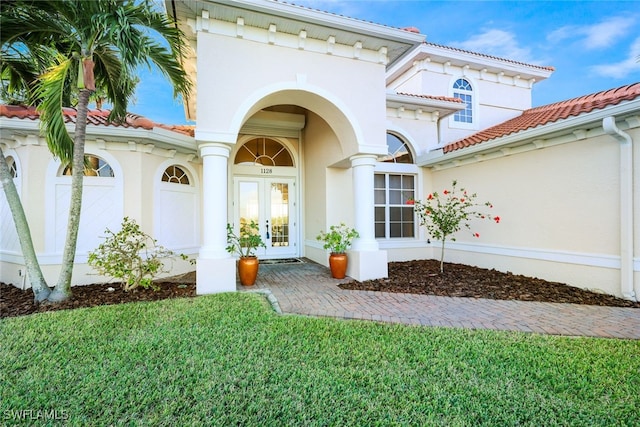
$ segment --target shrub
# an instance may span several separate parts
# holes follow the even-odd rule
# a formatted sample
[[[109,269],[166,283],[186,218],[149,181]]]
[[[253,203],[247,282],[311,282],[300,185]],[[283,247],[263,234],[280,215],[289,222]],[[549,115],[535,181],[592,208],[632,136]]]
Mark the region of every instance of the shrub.
[[[170,250],[158,245],[156,240],[141,230],[139,225],[132,219],[124,217],[120,231],[116,233],[107,228],[105,232],[105,241],[89,254],[88,263],[101,274],[122,281],[123,290],[128,291],[141,286],[145,288],[151,287],[157,289],[153,283],[154,278],[163,272],[168,274],[169,270],[164,270],[164,264],[161,259],[178,257],[183,260],[188,260],[187,256],[183,254],[177,254]],[[194,260],[189,260],[193,264]]]
[[[464,188],[456,189],[457,181],[453,180],[451,190],[446,189],[441,193],[435,192],[428,195],[425,202],[418,200],[411,200],[420,221],[420,225],[426,227],[430,236],[441,241],[440,271],[443,273],[445,244],[447,238],[455,242],[455,237],[450,237],[464,226],[470,230],[470,220],[475,219],[488,219],[500,223],[500,217],[484,213],[479,209],[483,206],[492,209],[493,205],[489,202],[478,204],[474,201],[478,196],[474,193],[470,194]],[[473,236],[479,238],[480,234],[474,231]]]

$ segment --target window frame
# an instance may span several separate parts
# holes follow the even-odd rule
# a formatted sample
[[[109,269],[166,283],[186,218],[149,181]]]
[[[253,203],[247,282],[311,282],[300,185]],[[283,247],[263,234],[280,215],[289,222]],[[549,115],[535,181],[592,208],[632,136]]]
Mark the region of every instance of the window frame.
[[[461,99],[465,104],[465,109],[456,112],[450,116],[449,122],[451,128],[468,129],[476,129],[478,121],[478,99],[477,86],[471,79],[466,76],[459,76],[454,78],[450,86],[450,91],[451,97]],[[455,88],[456,84],[461,80],[466,82],[470,88],[469,90],[457,88]],[[471,121],[462,121],[458,120],[461,114],[465,116],[467,112],[470,112]],[[461,96],[469,96],[471,101],[467,102]]]

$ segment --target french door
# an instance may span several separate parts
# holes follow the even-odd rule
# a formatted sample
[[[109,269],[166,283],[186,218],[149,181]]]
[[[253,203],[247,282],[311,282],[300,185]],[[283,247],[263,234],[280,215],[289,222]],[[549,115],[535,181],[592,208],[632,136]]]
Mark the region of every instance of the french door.
[[[285,258],[298,256],[297,225],[295,205],[295,179],[289,178],[234,177],[234,229],[238,231],[241,224],[255,221],[259,226],[261,236],[267,247],[266,253],[262,247],[257,250],[257,255],[261,258]]]

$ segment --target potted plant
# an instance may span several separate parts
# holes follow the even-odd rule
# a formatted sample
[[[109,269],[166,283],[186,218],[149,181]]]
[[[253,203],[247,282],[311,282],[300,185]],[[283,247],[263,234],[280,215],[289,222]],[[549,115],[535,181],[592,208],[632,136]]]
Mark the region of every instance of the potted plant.
[[[333,278],[341,279],[345,277],[348,261],[346,252],[350,247],[354,238],[359,237],[359,233],[355,229],[348,227],[342,222],[339,226],[331,225],[328,232],[321,231],[316,240],[324,242],[324,249],[330,252],[329,262],[332,275]]]
[[[242,286],[250,286],[254,285],[257,277],[259,262],[255,252],[259,246],[267,248],[259,233],[259,225],[253,221],[241,223],[239,235],[235,234],[231,225],[227,224],[227,244],[226,251],[239,257],[238,266],[238,273]]]

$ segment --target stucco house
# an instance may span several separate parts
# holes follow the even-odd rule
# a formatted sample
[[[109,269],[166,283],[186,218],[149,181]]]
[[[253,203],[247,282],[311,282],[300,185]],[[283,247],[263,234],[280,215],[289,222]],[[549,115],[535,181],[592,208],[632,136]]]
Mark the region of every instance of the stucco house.
[[[196,122],[195,128],[163,126],[132,114],[122,127],[105,122],[105,112],[91,112],[86,149],[97,167],[87,178],[74,284],[96,282],[85,263],[87,251],[96,247],[105,227],[116,228],[124,216],[132,217],[165,246],[197,257],[197,289],[200,294],[236,290],[235,260],[226,252],[226,224],[255,218],[269,246],[260,258],[307,258],[326,265],[328,255],[314,236],[331,225],[346,222],[361,233],[350,251],[349,276],[359,280],[386,277],[388,262],[437,257],[438,243],[429,240],[407,200],[449,187],[453,179],[492,202],[502,219],[499,226],[476,224],[481,240],[461,232],[447,250],[447,260],[543,278],[636,300],[640,298],[640,240],[638,213],[640,172],[633,166],[640,161],[640,83],[532,109],[531,93],[536,83],[551,76],[553,69],[431,43],[415,28],[398,29],[271,0],[167,0],[165,6],[189,39],[193,53],[184,63],[197,87],[185,104],[185,115]],[[3,107],[0,111],[1,144],[12,164],[46,276],[54,275],[61,258],[70,180],[38,135],[37,113],[21,107]],[[24,266],[3,194],[0,198],[0,282],[19,284]],[[75,113],[69,109],[67,119],[71,126]]]

